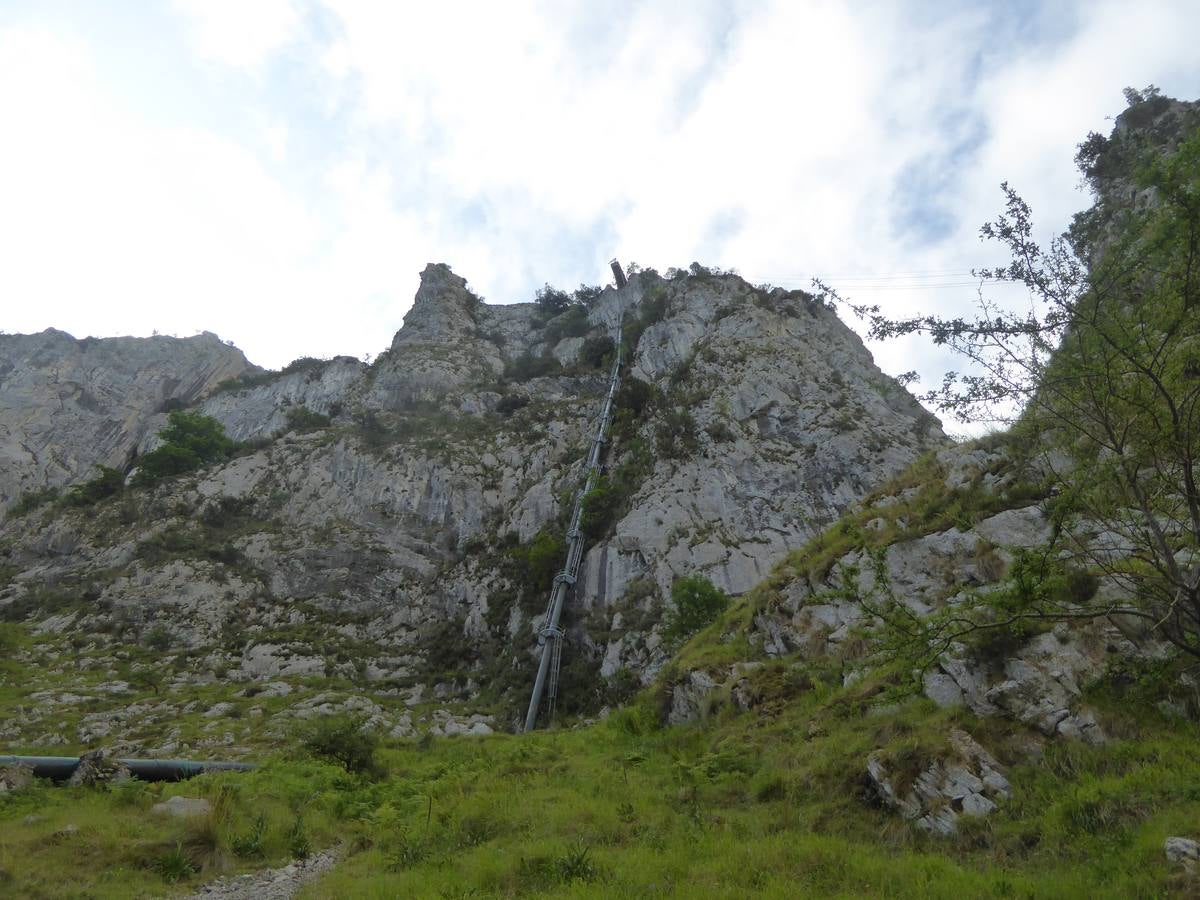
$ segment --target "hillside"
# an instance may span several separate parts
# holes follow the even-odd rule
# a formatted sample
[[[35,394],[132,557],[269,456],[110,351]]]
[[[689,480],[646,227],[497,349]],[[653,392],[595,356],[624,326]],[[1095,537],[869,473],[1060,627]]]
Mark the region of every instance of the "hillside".
[[[540,293],[537,303],[488,306],[446,265],[430,264],[404,326],[375,362],[300,360],[280,372],[262,372],[214,338],[162,356],[162,339],[78,342],[60,335],[4,336],[0,364],[9,445],[34,446],[0,528],[0,738],[6,753],[252,759],[262,767],[171,784],[119,781],[59,788],[0,771],[0,890],[31,897],[162,896],[231,873],[258,871],[260,880],[221,886],[215,895],[304,897],[679,896],[1109,897],[1193,895],[1198,887],[1197,693],[1185,579],[1200,579],[1194,494],[1196,289],[1188,254],[1200,232],[1200,106],[1136,92],[1111,135],[1085,140],[1079,158],[1097,203],[1076,219],[1070,237],[1091,278],[1059,329],[1027,411],[1010,430],[957,445],[901,385],[884,375],[828,298],[756,285],[705,267],[631,274],[628,287]],[[587,554],[569,601],[560,698],[552,728],[519,735],[546,594],[562,562],[562,532],[605,388],[617,321],[624,321],[625,364],[601,485],[585,498]],[[155,474],[183,428],[209,428],[214,458],[180,473]],[[1115,449],[1088,426],[1097,411],[1126,424]],[[203,800],[195,816],[175,818],[153,805],[173,796]],[[718,598],[698,627],[681,625],[697,596]],[[112,353],[123,366],[81,365],[77,355]],[[51,451],[78,431],[91,437],[67,454]],[[90,465],[124,467],[91,480]]]

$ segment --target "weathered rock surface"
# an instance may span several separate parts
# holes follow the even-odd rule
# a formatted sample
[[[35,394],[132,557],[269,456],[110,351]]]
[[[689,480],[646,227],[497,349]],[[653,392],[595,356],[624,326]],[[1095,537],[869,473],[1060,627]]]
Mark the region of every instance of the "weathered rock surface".
[[[53,329],[34,335],[0,335],[0,511],[12,505],[23,492],[62,485],[89,477],[94,465],[125,466],[138,445],[157,430],[165,403],[188,404],[203,396],[222,381],[254,371],[241,352],[210,333],[183,339],[169,337],[78,339]]]
[[[15,765],[0,767],[0,793],[21,790],[33,783],[33,769],[27,766]]]
[[[1010,786],[999,763],[967,733],[953,729],[948,735],[946,752],[912,772],[903,773],[899,769],[904,765],[912,766],[912,760],[900,761],[878,752],[868,758],[867,771],[872,784],[882,800],[923,829],[939,835],[952,835],[957,829],[960,816],[985,816],[996,808],[997,802],[1009,796]]]
[[[1189,871],[1193,871],[1200,860],[1200,843],[1192,839],[1175,836],[1166,838],[1164,845],[1164,851],[1168,862],[1182,866]]]
[[[731,593],[744,592],[864,494],[944,439],[937,424],[901,387],[878,371],[860,340],[821,302],[800,292],[759,291],[735,276],[633,276],[626,291],[604,290],[586,312],[548,320],[535,304],[487,306],[445,265],[426,268],[416,301],[390,348],[370,367],[352,360],[302,361],[280,374],[252,373],[241,388],[211,390],[219,381],[251,371],[239,354],[213,339],[191,339],[219,358],[174,389],[164,367],[140,373],[164,395],[140,407],[137,390],[124,390],[120,408],[137,423],[119,432],[122,452],[151,446],[165,396],[193,400],[237,438],[266,442],[229,462],[83,513],[49,507],[0,524],[0,566],[12,574],[0,587],[0,607],[25,603],[32,628],[86,634],[96,648],[154,636],[171,658],[185,650],[204,667],[176,677],[256,681],[329,676],[351,678],[385,691],[444,684],[441,701],[526,683],[545,585],[526,583],[499,549],[562,529],[556,520],[574,489],[605,385],[604,373],[578,360],[584,338],[609,335],[622,316],[636,338],[628,379],[649,384],[652,402],[630,416],[606,461],[610,472],[644,459],[616,519],[588,550],[570,607],[575,662],[607,679],[625,671],[646,682],[667,659],[658,631],[664,600],[676,575],[700,572]],[[40,410],[52,380],[50,361],[23,368],[32,405]],[[330,416],[331,425],[290,432],[289,410]],[[85,722],[87,738],[116,739],[136,723],[117,719],[110,735],[99,722]],[[2,421],[21,445],[26,420],[14,414]],[[529,377],[517,363],[545,358],[544,374]],[[92,461],[121,461],[80,457],[69,471],[83,477]],[[109,417],[106,400],[89,416]],[[82,352],[61,335],[65,354]],[[60,424],[81,418],[68,406]],[[525,400],[496,411],[503,398]]]

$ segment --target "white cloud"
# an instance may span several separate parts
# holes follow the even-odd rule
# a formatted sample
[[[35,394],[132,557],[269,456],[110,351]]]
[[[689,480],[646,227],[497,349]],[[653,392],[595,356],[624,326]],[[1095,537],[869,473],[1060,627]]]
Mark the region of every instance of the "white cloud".
[[[194,22],[193,39],[197,54],[208,60],[243,69],[256,69],[274,52],[289,42],[296,34],[302,21],[295,0],[173,0],[174,6]]]
[[[179,1],[191,48],[211,75],[203,98],[180,94],[172,124],[129,111],[137,105],[106,90],[100,49],[33,29],[11,33],[0,46],[0,110],[14,137],[0,144],[0,238],[19,249],[18,264],[0,275],[3,293],[30,299],[29,309],[4,316],[3,328],[31,327],[50,318],[75,331],[214,329],[237,340],[254,359],[276,365],[295,355],[376,352],[390,341],[426,261],[447,261],[493,302],[527,299],[540,282],[602,281],[610,255],[661,267],[699,261],[736,267],[752,279],[804,285],[809,275],[860,276],[902,272],[959,272],[997,260],[976,238],[978,226],[1000,208],[999,182],[1008,179],[1029,198],[1048,235],[1083,204],[1072,162],[1075,144],[1122,107],[1121,87],[1156,82],[1169,93],[1195,94],[1200,68],[1189,38],[1200,32],[1200,9],[1187,2],[1045,4],[1024,24],[1005,8],[947,4],[939,16],[927,4],[790,2],[629,3],[614,12],[587,4],[384,4],[360,0]],[[970,287],[871,290],[848,278],[843,285],[898,312],[952,308],[973,298]],[[874,348],[883,367],[896,373],[915,364],[934,380],[950,362],[910,343]],[[228,115],[219,124],[188,106],[215,98]],[[220,67],[251,78],[221,79]]]

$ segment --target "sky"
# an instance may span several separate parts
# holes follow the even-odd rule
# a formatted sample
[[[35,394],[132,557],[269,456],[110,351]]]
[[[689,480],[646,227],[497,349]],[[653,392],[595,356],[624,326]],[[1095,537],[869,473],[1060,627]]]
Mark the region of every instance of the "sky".
[[[567,288],[607,281],[610,257],[663,269],[697,262],[736,270],[753,282],[803,288],[819,275],[853,300],[880,303],[890,314],[965,310],[977,296],[969,270],[1005,260],[999,249],[979,242],[978,228],[1002,209],[1001,181],[1008,181],[1031,203],[1043,240],[1061,231],[1088,201],[1073,163],[1075,147],[1091,130],[1106,132],[1125,105],[1121,89],[1152,84],[1183,100],[1200,97],[1200,5],[1193,0],[1010,0],[1005,3],[727,0],[388,3],[348,0],[0,0],[0,331],[35,332],[52,326],[80,336],[218,333],[262,366],[278,367],[299,356],[372,356],[387,347],[408,309],[426,262],[446,262],[491,303],[527,301],[544,282]],[[933,385],[954,361],[911,339],[870,348],[886,372],[917,370]],[[1006,304],[1028,302],[1014,286],[988,288]]]

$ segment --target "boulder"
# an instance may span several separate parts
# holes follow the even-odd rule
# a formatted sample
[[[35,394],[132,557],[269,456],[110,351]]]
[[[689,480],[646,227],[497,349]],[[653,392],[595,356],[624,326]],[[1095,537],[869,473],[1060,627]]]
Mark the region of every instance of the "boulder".
[[[68,785],[94,785],[122,781],[131,777],[128,769],[116,758],[103,748],[84,753],[80,758],[80,763],[68,781]]]
[[[867,773],[879,797],[889,806],[899,811],[903,817],[934,834],[947,835],[956,833],[959,816],[984,816],[996,808],[997,801],[1009,796],[1010,786],[999,763],[966,732],[952,729],[947,738],[945,752],[923,765],[909,784],[901,771],[900,759],[880,751],[871,754],[867,763]]]
[[[1200,842],[1188,838],[1173,836],[1166,839],[1164,846],[1164,850],[1166,857],[1169,862],[1181,865],[1189,871],[1193,869],[1200,858]]]

